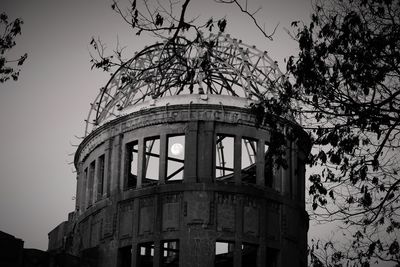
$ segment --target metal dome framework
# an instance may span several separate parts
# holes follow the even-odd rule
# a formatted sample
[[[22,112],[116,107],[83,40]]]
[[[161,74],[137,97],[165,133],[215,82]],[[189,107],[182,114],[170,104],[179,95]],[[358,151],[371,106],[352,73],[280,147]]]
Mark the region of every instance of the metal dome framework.
[[[113,73],[109,81],[100,91],[91,107],[86,121],[85,136],[111,116],[118,117],[121,110],[144,101],[169,96],[187,94],[208,94],[227,95],[245,98],[256,101],[277,96],[284,78],[275,61],[269,57],[266,51],[262,51],[253,46],[245,44],[240,40],[232,38],[228,35],[217,35],[211,34],[206,38],[197,38],[193,42],[181,36],[173,41],[169,40],[163,43],[157,43],[144,49],[122,65]]]

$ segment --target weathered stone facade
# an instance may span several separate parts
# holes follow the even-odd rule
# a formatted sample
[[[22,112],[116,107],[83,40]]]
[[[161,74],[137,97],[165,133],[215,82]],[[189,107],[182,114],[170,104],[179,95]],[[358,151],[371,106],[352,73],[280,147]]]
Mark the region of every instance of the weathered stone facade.
[[[153,101],[143,103],[139,109],[103,124],[86,137],[80,145],[75,156],[75,164],[78,170],[77,179],[76,209],[66,221],[49,233],[49,250],[67,253],[81,258],[88,265],[101,267],[120,266],[179,266],[183,267],[200,266],[275,266],[306,266],[308,218],[305,208],[305,158],[310,148],[308,137],[300,127],[288,119],[280,119],[278,127],[287,138],[286,157],[288,168],[274,168],[268,155],[271,133],[269,128],[257,122],[249,107],[250,101],[237,97],[210,95],[186,95],[185,100],[180,96],[165,97],[161,102]],[[174,151],[171,146],[177,139],[180,143]]]

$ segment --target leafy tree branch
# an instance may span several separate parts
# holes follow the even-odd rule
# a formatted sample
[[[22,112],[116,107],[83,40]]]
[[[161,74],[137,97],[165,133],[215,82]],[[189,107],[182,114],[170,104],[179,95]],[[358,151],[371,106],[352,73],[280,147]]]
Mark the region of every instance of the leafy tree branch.
[[[15,38],[21,34],[21,26],[24,22],[18,18],[10,22],[6,13],[1,13],[0,16],[0,83],[3,83],[10,79],[14,80],[14,81],[18,80],[19,75],[20,71],[20,66],[23,65],[27,57],[26,53],[20,57],[15,59],[11,59],[7,57],[7,54],[16,44]]]

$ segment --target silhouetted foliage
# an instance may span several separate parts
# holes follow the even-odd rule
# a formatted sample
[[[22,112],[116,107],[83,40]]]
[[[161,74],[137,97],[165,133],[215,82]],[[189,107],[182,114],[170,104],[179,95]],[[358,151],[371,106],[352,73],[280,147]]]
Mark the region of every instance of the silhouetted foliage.
[[[349,260],[357,266],[367,266],[376,259],[400,263],[400,256],[395,232],[400,228],[399,211],[400,158],[399,152],[400,136],[400,0],[333,0],[315,2],[310,25],[298,26],[298,22],[291,24],[298,29],[297,37],[300,51],[298,57],[289,58],[287,67],[294,80],[290,93],[292,98],[300,103],[301,109],[295,111],[302,117],[302,122],[312,134],[314,147],[310,160],[310,166],[321,166],[309,178],[311,184],[309,190],[314,211],[321,221],[339,220],[352,234],[349,246],[342,251],[331,243],[325,252],[330,251],[329,255],[323,263],[328,266],[339,266]],[[320,259],[312,262],[319,266]]]
[[[1,31],[0,40],[0,83],[3,83],[11,78],[15,81],[18,80],[20,70],[19,67],[23,64],[27,57],[26,53],[18,59],[9,59],[6,54],[16,45],[15,38],[21,34],[21,26],[24,22],[18,18],[10,22],[8,16],[4,13],[0,13],[0,33]]]
[[[143,33],[147,33],[163,41],[167,40],[169,44],[177,43],[177,39],[185,39],[189,45],[202,42],[203,34],[207,32],[217,34],[225,32],[228,22],[226,18],[222,17],[217,19],[211,17],[204,21],[198,17],[187,17],[187,10],[191,0],[180,0],[176,1],[170,0],[161,2],[159,1],[143,1],[131,0],[118,2],[113,0],[111,7],[133,30],[138,37]],[[108,71],[114,67],[119,67],[126,62],[122,57],[123,48],[117,47],[114,55],[105,56],[105,48],[100,39],[96,39],[92,38],[90,45],[97,54],[91,56],[92,68],[96,68]],[[254,21],[255,25],[261,30],[260,32],[271,41],[277,26],[273,29],[272,33],[266,33],[265,28],[260,26],[254,18],[254,16],[260,9],[253,11],[248,10],[247,3],[244,5],[235,0],[214,0],[218,3],[225,4],[234,4],[245,14]]]

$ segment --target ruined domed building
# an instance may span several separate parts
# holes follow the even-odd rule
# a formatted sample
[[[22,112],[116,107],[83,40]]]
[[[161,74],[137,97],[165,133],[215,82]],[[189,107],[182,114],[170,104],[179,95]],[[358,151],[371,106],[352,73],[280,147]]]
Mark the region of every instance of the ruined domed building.
[[[92,104],[87,121],[85,137],[77,149],[74,161],[77,172],[76,209],[69,214],[68,221],[62,223],[49,233],[49,251],[60,256],[56,260],[60,266],[79,266],[120,267],[179,266],[183,267],[262,266],[307,266],[307,244],[308,216],[305,210],[305,160],[310,148],[308,136],[292,116],[278,117],[256,107],[259,102],[277,97],[285,78],[266,53],[226,35],[211,35],[191,43],[179,36],[175,42],[158,43],[145,48],[117,70]],[[285,168],[276,164],[276,156],[271,152],[273,131],[278,131],[283,136]]]

